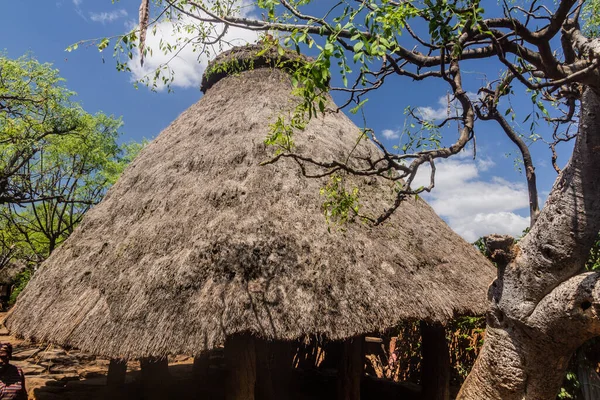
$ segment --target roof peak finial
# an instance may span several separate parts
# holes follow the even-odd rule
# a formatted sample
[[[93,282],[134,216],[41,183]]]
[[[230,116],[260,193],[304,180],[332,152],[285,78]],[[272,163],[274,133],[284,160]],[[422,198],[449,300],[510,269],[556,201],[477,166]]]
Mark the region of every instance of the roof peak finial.
[[[271,41],[262,41],[256,44],[250,44],[235,47],[222,53],[209,63],[205,71],[202,79],[201,90],[204,93],[220,80],[229,75],[238,74],[242,72],[260,68],[279,68],[290,72],[298,68],[303,64],[313,60],[294,51],[286,50],[282,51],[278,44]]]

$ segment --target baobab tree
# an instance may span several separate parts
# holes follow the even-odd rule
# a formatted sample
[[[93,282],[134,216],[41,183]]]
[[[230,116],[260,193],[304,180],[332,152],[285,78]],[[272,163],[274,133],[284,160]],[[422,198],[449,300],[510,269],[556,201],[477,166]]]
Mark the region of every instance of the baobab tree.
[[[149,50],[144,44],[147,29],[162,18],[169,18],[183,37],[176,45],[162,43],[159,50],[175,53],[187,45],[205,52],[224,38],[228,28],[241,28],[269,33],[264,37],[265,46],[298,48],[305,46],[318,48],[314,62],[295,71],[293,80],[303,100],[288,124],[275,124],[268,142],[279,146],[272,163],[283,157],[295,158],[301,165],[319,167],[322,174],[380,175],[396,182],[396,201],[369,223],[382,224],[405,198],[435,188],[435,161],[456,155],[474,140],[475,128],[482,121],[495,121],[522,152],[530,194],[531,227],[528,234],[516,245],[512,238],[493,236],[487,239],[487,247],[498,266],[498,278],[490,285],[486,338],[481,353],[460,392],[459,399],[555,399],[571,354],[584,342],[600,334],[600,274],[584,271],[585,262],[600,226],[600,40],[596,39],[600,5],[597,1],[562,0],[555,2],[500,2],[490,10],[484,10],[478,0],[434,0],[414,1],[390,0],[344,0],[324,3],[308,0],[256,0],[255,5],[262,9],[259,19],[239,11],[251,3],[234,0],[156,0],[156,15],[148,0],[141,1],[139,28],[117,39],[116,47],[126,47],[125,55],[138,46],[142,59]],[[419,81],[432,79],[447,83],[457,113],[438,124],[416,118],[428,129],[456,123],[460,132],[454,144],[398,151],[387,149],[368,128],[361,132],[381,148],[381,157],[371,160],[369,168],[357,170],[341,160],[332,162],[308,158],[294,153],[293,132],[302,126],[302,121],[326,110],[325,94],[330,90],[331,65],[339,64],[343,91],[348,94],[348,104],[362,105],[364,98],[386,83],[387,76],[396,75]],[[539,210],[533,161],[526,145],[507,117],[515,112],[506,104],[509,97],[527,90],[542,119],[552,126],[551,148],[561,141],[576,139],[569,163],[560,171],[544,207]],[[464,89],[462,65],[492,59],[504,72],[481,87],[476,99]],[[423,166],[432,166],[430,185],[412,188],[417,171]],[[150,78],[170,80],[167,65]],[[358,65],[360,70],[351,72],[349,65]],[[102,49],[110,43],[106,39],[99,44]]]

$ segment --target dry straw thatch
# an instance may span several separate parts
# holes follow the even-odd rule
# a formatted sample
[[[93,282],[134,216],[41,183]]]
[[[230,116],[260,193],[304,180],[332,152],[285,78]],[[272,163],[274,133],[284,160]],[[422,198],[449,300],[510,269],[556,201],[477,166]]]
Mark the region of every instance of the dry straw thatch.
[[[247,330],[265,338],[294,339],[309,334],[322,334],[334,340],[387,329],[405,319],[420,319],[445,323],[458,314],[481,314],[486,308],[486,291],[495,270],[473,247],[458,236],[420,199],[408,199],[391,219],[379,227],[357,221],[329,231],[322,210],[323,198],[318,191],[327,179],[306,179],[290,158],[263,167],[258,164],[272,156],[272,150],[264,145],[269,123],[295,106],[289,75],[278,69],[260,68],[257,62],[253,69],[216,80],[206,95],[179,117],[141,152],[101,203],[92,209],[69,239],[44,263],[20,298],[7,324],[19,336],[71,346],[110,357],[137,357],[200,353],[223,343],[226,336]],[[296,136],[297,151],[323,160],[342,159],[355,144],[359,130],[343,113],[328,113],[310,122],[307,129]],[[389,182],[374,178],[349,178],[349,187],[359,186],[365,214],[381,212],[394,194]],[[376,148],[363,140],[357,154],[375,154]]]

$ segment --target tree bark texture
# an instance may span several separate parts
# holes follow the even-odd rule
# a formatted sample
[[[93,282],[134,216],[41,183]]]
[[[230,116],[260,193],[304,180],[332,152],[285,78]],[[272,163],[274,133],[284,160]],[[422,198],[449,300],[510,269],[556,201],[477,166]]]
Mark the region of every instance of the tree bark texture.
[[[578,347],[591,338],[600,335],[600,286],[598,273],[584,273],[584,265],[595,238],[600,229],[600,96],[588,87],[583,94],[578,134],[571,160],[560,174],[534,227],[518,244],[501,237],[488,238],[488,248],[498,267],[498,277],[489,288],[490,310],[487,317],[487,329],[484,345],[472,371],[460,391],[458,399],[554,400],[562,382],[569,358]]]
[[[257,364],[255,338],[248,333],[232,335],[227,338],[224,348],[225,361],[228,369],[228,375],[225,400],[253,400],[255,397],[255,390],[257,378]]]
[[[443,325],[421,322],[420,326],[422,341],[421,340],[422,356],[421,378],[422,390],[422,400],[448,400],[450,397],[449,389],[450,375],[450,356],[444,328]]]
[[[341,355],[338,366],[337,393],[337,400],[360,400],[361,381],[363,376],[365,359],[364,354],[364,336],[358,336],[344,341]]]

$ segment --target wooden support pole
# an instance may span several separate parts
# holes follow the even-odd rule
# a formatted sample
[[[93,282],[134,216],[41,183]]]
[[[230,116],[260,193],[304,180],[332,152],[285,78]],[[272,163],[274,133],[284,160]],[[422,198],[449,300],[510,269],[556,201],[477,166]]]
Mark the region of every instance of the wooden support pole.
[[[125,383],[127,368],[127,359],[111,359],[109,364],[107,378],[107,386],[114,388],[122,387]]]
[[[168,366],[168,359],[166,358],[145,358],[140,360],[141,373],[144,396],[144,399],[148,399],[152,400],[157,399],[164,399],[168,393],[169,385],[171,382]]]
[[[260,339],[256,339],[257,377],[257,382],[255,392],[257,400],[279,400],[289,398],[291,391],[290,387],[291,383],[292,365],[296,342],[274,341],[268,341]]]
[[[203,398],[207,395],[205,392],[209,391],[210,387],[210,380],[209,376],[210,364],[210,351],[206,351],[194,357],[192,369],[193,386],[196,393],[195,398]]]
[[[225,400],[254,400],[257,375],[256,364],[256,356],[255,341],[252,335],[245,333],[243,334],[236,334],[228,337],[225,343],[224,350],[225,361],[227,365],[228,373],[228,381],[226,387]]]
[[[361,381],[363,376],[364,368],[364,336],[360,336],[348,339],[343,342],[342,354],[339,361],[337,385],[337,400],[360,400]]]
[[[210,364],[210,352],[206,351],[199,355],[194,358],[192,370],[192,374],[195,382],[201,385],[205,385],[207,383],[208,379]]]
[[[443,326],[439,324],[432,324],[421,321],[420,326],[422,340],[421,344],[422,350],[422,366],[421,370],[422,396],[422,400],[448,400],[450,397],[449,389],[450,373],[450,359],[448,346],[445,335],[445,330]]]

